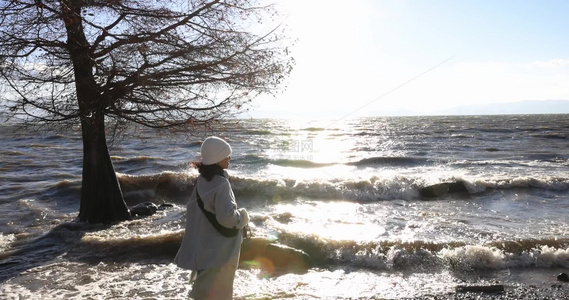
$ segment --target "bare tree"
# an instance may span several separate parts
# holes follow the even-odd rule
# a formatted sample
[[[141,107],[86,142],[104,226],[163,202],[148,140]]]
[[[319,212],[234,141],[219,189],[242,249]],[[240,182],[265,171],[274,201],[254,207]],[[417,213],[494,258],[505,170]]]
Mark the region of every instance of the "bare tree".
[[[0,11],[0,77],[5,89],[1,102],[9,113],[29,121],[39,121],[58,124],[81,124],[84,154],[79,220],[93,222],[107,222],[127,219],[131,217],[123,198],[108,150],[105,132],[105,123],[130,122],[156,128],[202,124],[241,110],[256,96],[263,93],[273,93],[290,71],[293,63],[282,41],[283,35],[278,26],[261,34],[261,23],[274,15],[275,9],[255,0],[2,0]]]

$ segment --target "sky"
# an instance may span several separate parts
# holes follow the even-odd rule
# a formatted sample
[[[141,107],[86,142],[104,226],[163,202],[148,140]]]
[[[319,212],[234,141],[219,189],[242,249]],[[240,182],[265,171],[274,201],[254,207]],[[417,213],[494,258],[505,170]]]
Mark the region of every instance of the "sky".
[[[285,22],[294,45],[290,49],[297,63],[288,80],[286,89],[276,96],[257,99],[247,116],[256,117],[335,117],[413,114],[436,114],[452,107],[474,105],[491,105],[528,100],[569,100],[569,0],[535,0],[427,0],[276,0],[281,10],[286,16]]]

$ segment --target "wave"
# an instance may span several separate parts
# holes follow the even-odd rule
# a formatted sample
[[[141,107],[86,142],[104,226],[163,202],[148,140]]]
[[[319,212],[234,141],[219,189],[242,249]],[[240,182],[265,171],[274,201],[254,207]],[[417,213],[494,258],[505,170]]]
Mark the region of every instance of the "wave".
[[[431,164],[431,160],[423,158],[411,157],[399,157],[396,156],[392,157],[374,157],[362,159],[358,161],[349,163],[346,165],[365,166],[379,165],[394,166],[415,166],[422,165]]]
[[[5,156],[20,156],[25,155],[25,153],[20,151],[12,150],[2,150],[1,152],[0,150],[0,155]]]
[[[555,139],[567,139],[567,135],[562,133],[547,133],[543,134],[532,134],[529,136],[536,138]]]
[[[167,171],[158,174],[140,175],[131,175],[120,173],[116,173],[126,202],[129,206],[149,201],[157,203],[172,202],[177,202],[181,203],[186,201],[192,189],[196,174],[184,173],[179,173]],[[41,192],[30,191],[28,196],[39,200],[43,202],[50,202],[57,206],[63,205],[75,208],[79,203],[81,188],[81,178],[74,180],[64,179],[42,189]],[[4,189],[11,192],[15,191],[15,188]],[[17,190],[24,190],[21,187]]]
[[[49,136],[48,136],[43,139],[48,140],[55,140],[66,139],[67,137],[65,135],[61,134],[54,134]]]
[[[158,160],[162,159],[158,157],[146,156],[143,155],[143,156],[132,157],[130,158],[118,156],[111,156],[111,159],[118,162],[122,163],[123,162],[128,163],[139,162],[143,162],[151,160]]]
[[[368,180],[356,179],[310,180],[282,179],[266,179],[239,177],[232,177],[231,182],[235,193],[242,196],[246,196],[255,198],[276,199],[293,199],[297,197],[308,197],[318,199],[328,199],[349,200],[370,201],[396,199],[408,199],[417,198],[418,194],[417,184],[414,179],[402,177],[383,179],[374,176]]]
[[[315,132],[325,131],[327,130],[326,128],[316,127],[309,127],[301,129],[302,131]]]
[[[342,162],[331,162],[323,163],[300,159],[301,160],[288,159],[282,158],[272,159],[264,157],[254,156],[257,158],[256,162],[263,164],[270,164],[288,167],[303,168],[317,168],[338,165],[344,165],[362,167],[375,167],[380,166],[403,167],[407,167],[431,165],[437,162],[431,159],[416,157],[403,157],[397,156],[375,157],[364,158],[356,161],[344,163]],[[305,158],[311,155],[303,155]],[[251,159],[250,155],[245,158]],[[287,157],[285,154],[283,157]]]
[[[553,177],[548,176],[542,177],[522,177],[506,179],[481,180],[477,179],[473,180],[458,179],[432,184],[426,184],[427,179],[413,176],[396,176],[385,178],[373,176],[368,179],[299,180],[291,179],[267,179],[236,177],[232,177],[232,186],[236,194],[247,196],[252,196],[268,198],[284,198],[307,197],[321,199],[353,200],[365,202],[383,200],[394,200],[399,199],[410,200],[423,198],[440,197],[452,194],[467,194],[474,195],[483,193],[493,190],[538,189],[559,192],[565,192],[569,190],[569,178]]]
[[[522,176],[524,177],[508,178],[489,180],[478,180],[474,181],[470,184],[472,193],[473,191],[474,193],[489,189],[495,189],[506,190],[530,188],[559,192],[564,192],[569,190],[569,178],[552,176],[536,177]]]
[[[569,267],[569,239],[563,240],[555,239],[499,241],[481,245],[472,245],[461,242],[450,242],[440,243],[420,241],[405,242],[399,241],[360,242],[327,240],[317,236],[280,232],[279,241],[291,246],[305,251],[317,265],[346,265],[351,267],[381,270],[431,271],[441,269],[450,269],[454,271],[465,271],[514,268],[546,267],[550,268],[559,267]]]
[[[73,249],[79,256],[82,253],[89,253],[88,260],[122,261],[138,261],[146,259],[157,259],[166,258],[169,260],[173,258],[177,252],[183,236],[183,231],[169,232],[158,234],[138,235],[125,238],[108,237],[93,235],[88,235],[82,238],[80,245]]]
[[[308,160],[299,160],[281,159],[277,159],[275,160],[271,160],[270,163],[276,165],[288,167],[305,168],[318,168],[322,167],[331,166],[335,164],[333,163],[319,163]]]
[[[39,144],[36,143],[28,145],[28,147],[35,148],[48,148],[61,149],[61,146],[57,145],[45,144]]]
[[[390,156],[382,157],[370,157],[350,162],[318,162],[308,159],[290,159],[295,156],[302,158],[309,158],[313,156],[311,152],[303,152],[302,155],[289,155],[288,151],[271,155],[264,155],[248,154],[241,157],[235,158],[236,162],[243,164],[259,166],[273,165],[303,169],[320,168],[338,165],[343,165],[361,167],[376,167],[380,166],[401,167],[405,167],[428,166],[437,163],[444,163],[444,161],[417,157]],[[120,161],[140,159],[147,159],[144,157],[127,159],[127,158],[114,156],[112,160]]]
[[[185,172],[173,172],[168,171],[157,174],[141,175],[132,175],[117,173],[117,177],[121,186],[125,201],[128,205],[132,205],[148,201],[159,202],[175,202],[180,203],[186,201],[193,187],[196,175]]]
[[[495,190],[537,189],[558,192],[564,192],[569,191],[569,178],[546,176],[506,178],[499,179],[466,179],[460,178],[432,184],[427,184],[427,177],[401,175],[382,178],[375,176],[367,178],[347,178],[303,180],[291,178],[265,178],[241,176],[237,175],[230,178],[233,190],[237,196],[247,199],[279,199],[283,200],[304,197],[317,199],[340,200],[347,200],[365,202],[402,199],[407,200],[449,196],[463,194],[476,195]],[[127,204],[131,205],[148,201],[184,203],[191,192],[197,174],[190,172],[164,172],[159,174],[139,175],[129,175],[117,173]]]
[[[271,131],[267,130],[247,130],[249,131],[245,131],[244,134],[249,135],[272,135],[273,133]]]
[[[57,199],[54,203],[58,205],[68,203],[78,203],[80,198],[81,182],[80,180],[69,180],[65,179],[56,183],[49,187],[43,192],[39,198],[41,200],[49,201]]]

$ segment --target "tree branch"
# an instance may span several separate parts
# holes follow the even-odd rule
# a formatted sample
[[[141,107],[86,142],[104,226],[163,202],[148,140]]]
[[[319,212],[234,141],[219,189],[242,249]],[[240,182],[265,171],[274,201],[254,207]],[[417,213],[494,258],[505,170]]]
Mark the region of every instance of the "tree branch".
[[[122,46],[130,44],[134,44],[142,42],[149,41],[169,31],[187,23],[191,19],[195,17],[200,13],[208,9],[214,5],[220,2],[220,0],[216,0],[206,4],[191,14],[190,14],[179,21],[164,28],[154,33],[146,34],[133,35],[126,39],[122,39],[106,48],[94,54],[95,58],[101,57],[106,55],[112,51]]]

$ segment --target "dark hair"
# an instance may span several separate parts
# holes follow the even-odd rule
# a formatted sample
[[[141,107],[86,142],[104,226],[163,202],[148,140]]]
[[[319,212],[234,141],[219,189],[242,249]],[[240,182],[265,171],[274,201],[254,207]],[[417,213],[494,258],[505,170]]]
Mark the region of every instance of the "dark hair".
[[[219,175],[225,177],[224,172],[222,167],[217,164],[207,165],[205,165],[201,163],[195,163],[195,165],[198,169],[198,171],[202,177],[204,177],[208,182],[212,180],[212,179],[215,175]]]

